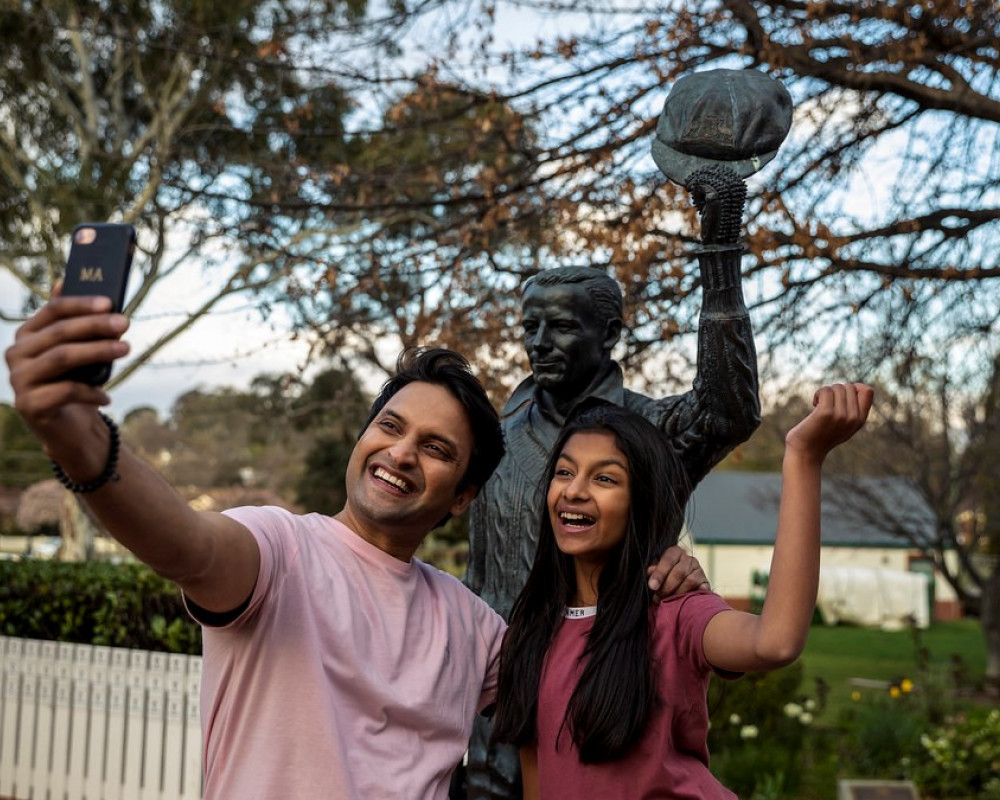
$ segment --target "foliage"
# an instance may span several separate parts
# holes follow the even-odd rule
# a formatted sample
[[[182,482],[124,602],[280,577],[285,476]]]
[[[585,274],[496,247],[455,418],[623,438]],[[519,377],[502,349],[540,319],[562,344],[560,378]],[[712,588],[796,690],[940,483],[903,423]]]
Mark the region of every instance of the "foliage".
[[[542,266],[582,262],[610,268],[626,288],[628,326],[622,357],[635,367],[678,335],[695,330],[700,283],[687,248],[694,240],[694,213],[683,190],[664,182],[647,154],[657,115],[670,83],[693,69],[752,67],[771,73],[789,86],[798,107],[792,136],[772,167],[754,181],[747,216],[747,277],[754,296],[756,323],[771,345],[789,339],[835,346],[855,329],[893,318],[899,341],[933,328],[995,332],[996,311],[977,300],[1000,273],[993,244],[1000,229],[1000,199],[990,176],[996,173],[1000,20],[995,4],[952,0],[841,3],[822,0],[710,0],[648,4],[494,2],[479,5],[481,15],[449,15],[450,3],[432,22],[460,21],[439,38],[466,46],[438,50],[410,93],[390,98],[373,141],[418,118],[431,146],[411,165],[424,164],[414,179],[391,168],[406,160],[396,148],[382,175],[360,170],[373,189],[360,204],[338,204],[334,185],[326,187],[327,213],[374,211],[331,270],[345,292],[357,286],[377,338],[389,331],[409,340],[428,336],[475,354],[486,369],[507,364],[517,337],[517,296],[508,290]],[[499,26],[516,14],[519,27],[554,33],[498,39]],[[475,153],[462,152],[447,135],[459,129],[476,144]],[[405,240],[386,237],[392,213],[403,215]],[[330,322],[322,304],[318,324],[342,340],[345,332]],[[321,265],[310,273],[320,289],[331,284],[329,270]],[[468,63],[466,86],[439,76],[457,74]]]
[[[139,563],[115,564],[102,562],[64,563],[45,561],[0,561],[0,633],[10,636],[194,654],[200,653],[201,637],[199,628],[185,613],[178,588]]]
[[[531,124],[493,89],[482,91],[441,77],[444,70],[433,68],[416,76],[405,91],[392,93],[357,145],[356,157],[337,165],[317,181],[317,201],[305,212],[282,204],[281,213],[338,223],[351,230],[319,256],[300,258],[291,294],[299,324],[319,337],[329,351],[354,353],[388,372],[391,365],[384,363],[379,348],[387,340],[406,346],[433,344],[449,346],[484,364],[503,365],[504,347],[518,321],[516,288],[526,274],[536,271],[542,257],[539,252],[556,222],[552,209],[526,188],[536,184],[539,166]],[[511,375],[483,369],[480,374],[493,391],[511,383]]]
[[[785,434],[807,415],[811,409],[805,398],[790,393],[764,409],[760,426],[747,441],[737,446],[720,465],[718,469],[751,472],[780,472],[785,450]],[[835,455],[840,451],[840,447],[831,454]],[[761,400],[766,403],[766,397]]]
[[[676,338],[697,328],[700,283],[688,247],[695,239],[695,213],[684,190],[665,182],[647,154],[657,115],[671,82],[691,70],[736,66],[766,70],[789,86],[798,107],[792,135],[775,162],[753,183],[747,217],[747,273],[758,329],[770,347],[788,338],[835,347],[858,327],[894,319],[899,342],[933,329],[996,333],[996,312],[978,300],[1000,271],[996,261],[1000,198],[996,190],[1000,17],[995,4],[953,0],[910,2],[799,0],[703,0],[646,5],[552,2],[455,4],[445,1],[379,6],[377,19],[367,19],[363,1],[115,4],[92,0],[85,3],[7,3],[0,7],[0,32],[9,44],[0,63],[0,95],[8,124],[0,173],[0,265],[18,277],[36,301],[46,296],[61,263],[67,231],[80,217],[134,221],[142,228],[138,304],[177,261],[200,260],[223,277],[221,294],[259,290],[265,308],[291,302],[302,326],[321,335],[332,349],[384,365],[377,346],[387,339],[452,345],[478,360],[496,392],[517,379],[517,284],[543,266],[585,262],[611,269],[626,289],[628,327],[620,356],[638,372]],[[172,331],[118,375],[118,381],[175,335]],[[183,329],[219,300],[215,296],[193,310]]]
[[[444,526],[434,529],[421,543],[415,553],[417,558],[459,578],[464,578],[468,563],[468,522],[469,516],[468,511],[457,517],[452,517]]]
[[[247,391],[224,386],[211,390],[194,389],[178,397],[169,419],[161,422],[153,409],[137,409],[127,414],[123,427],[125,438],[134,449],[156,466],[173,485],[204,490],[230,486],[260,487],[269,489],[287,501],[294,500],[308,509],[328,513],[340,510],[343,502],[343,476],[353,443],[367,415],[369,401],[353,374],[344,369],[329,367],[308,381],[293,375],[258,375]]]
[[[881,683],[870,679],[851,689],[851,702],[836,718],[836,753],[842,774],[857,777],[914,780],[925,797],[978,798],[995,775],[996,749],[967,739],[959,728],[968,715],[982,723],[985,712],[970,699],[968,677],[956,665],[962,658],[952,655],[952,670],[946,673],[939,668],[931,654],[947,637],[913,629],[912,635],[912,659],[908,665],[910,670]],[[969,759],[965,744],[975,749],[976,754]],[[841,635],[841,640],[848,650],[853,648]],[[947,626],[949,631],[958,632],[958,626]],[[858,651],[869,655],[873,648]]]
[[[306,454],[304,468],[302,475],[298,482],[296,497],[301,506],[315,512],[331,515],[343,509],[346,498],[346,491],[343,478],[353,447],[353,441],[345,442],[341,436],[334,434],[319,435]]]
[[[385,367],[379,348],[386,340],[453,345],[477,360],[496,397],[522,374],[516,287],[538,268],[583,262],[610,269],[625,287],[627,328],[620,356],[642,382],[646,364],[661,385],[687,366],[652,358],[697,327],[701,280],[691,265],[696,218],[685,191],[664,181],[647,154],[657,115],[671,82],[691,70],[733,66],[763,69],[786,83],[798,104],[792,138],[752,187],[746,220],[747,282],[765,355],[787,339],[835,348],[856,330],[891,318],[897,325],[893,343],[936,330],[996,333],[997,314],[979,299],[1000,271],[996,260],[1000,202],[994,181],[1000,103],[996,88],[1000,18],[995,4],[960,0],[828,2],[824,0],[703,0],[645,5],[553,2],[454,4],[446,0],[382,6],[371,20],[362,1],[117,4],[93,0],[83,3],[8,3],[0,7],[0,32],[10,45],[0,62],[0,95],[8,122],[0,172],[0,266],[15,274],[36,301],[46,296],[61,263],[67,231],[81,216],[135,221],[140,227],[140,304],[156,278],[185,260],[202,262],[220,277],[220,295],[259,291],[263,311],[289,302],[303,328],[322,336],[330,348]],[[212,296],[115,378],[122,378],[219,301]]]
[[[1000,796],[1000,747],[997,733],[1000,728],[1000,712],[960,701],[952,692],[932,679],[918,679],[919,684],[902,677],[883,691],[855,692],[855,701],[838,722],[842,732],[837,745],[839,763],[851,776],[915,781],[924,797],[969,800]]]
[[[186,261],[202,264],[212,274],[207,295],[199,285],[183,320],[138,354],[111,381],[118,383],[227,296],[259,291],[289,276],[290,242],[303,234],[284,223],[279,238],[270,207],[278,198],[303,204],[310,193],[308,174],[313,165],[339,162],[345,154],[343,118],[349,104],[335,64],[322,71],[311,70],[313,54],[326,48],[350,58],[350,34],[366,13],[364,0],[274,3],[257,0],[217,3],[166,0],[156,3],[95,1],[0,3],[0,37],[6,43],[0,61],[0,107],[5,122],[0,131],[0,266],[26,290],[29,308],[47,298],[61,270],[70,230],[77,222],[113,220],[133,223],[139,230],[139,250],[134,266],[129,313],[140,307],[156,282]],[[397,3],[382,21],[385,33],[400,23],[406,9]],[[385,52],[364,42],[367,53]],[[356,52],[352,68],[364,68]]]
[[[712,725],[709,735],[712,770],[724,784],[749,800],[834,800],[838,778],[915,779],[924,797],[969,797],[973,787],[988,785],[995,748],[982,746],[985,736],[975,740],[979,755],[968,760],[970,770],[961,778],[954,772],[953,794],[941,790],[945,770],[930,763],[926,742],[937,743],[942,736],[958,754],[988,712],[963,694],[971,685],[959,682],[942,668],[949,653],[977,654],[981,648],[973,625],[951,622],[914,635],[843,627],[814,627],[801,661],[785,669],[728,683],[713,677],[709,698]],[[865,688],[849,684],[846,675],[878,679],[888,669],[896,676],[884,681],[867,680]],[[844,691],[853,696],[845,703],[833,702]],[[849,661],[846,667],[823,656]],[[956,758],[944,758],[953,768],[959,765]],[[972,659],[976,673],[981,669],[981,660]],[[809,692],[802,683],[815,683]]]
[[[905,778],[905,764],[918,755],[920,738],[927,729],[929,722],[922,706],[912,694],[892,694],[884,690],[855,693],[856,701],[842,716],[839,723],[844,733],[839,746],[841,763],[853,776],[899,780]]]
[[[354,444],[368,415],[370,402],[361,389],[355,377],[348,370],[328,369],[317,376],[291,404],[290,409],[293,425],[300,433],[308,435],[309,443],[304,466],[295,485],[296,500],[304,508],[322,513],[333,514],[341,510],[346,500],[344,477]]]
[[[51,477],[51,468],[37,440],[11,406],[0,402],[0,487],[25,488],[37,482]]]
[[[958,715],[947,720],[946,724],[920,736],[921,756],[913,761],[913,777],[930,797],[951,798],[974,798],[978,800],[1000,800],[1000,711],[994,709]]]
[[[805,734],[823,708],[821,700],[805,696],[801,689],[803,670],[799,662],[771,673],[749,674],[737,681],[729,682],[713,676],[709,691],[710,727],[708,740],[712,770],[722,783],[740,796],[750,798],[759,795],[794,796],[800,785]]]

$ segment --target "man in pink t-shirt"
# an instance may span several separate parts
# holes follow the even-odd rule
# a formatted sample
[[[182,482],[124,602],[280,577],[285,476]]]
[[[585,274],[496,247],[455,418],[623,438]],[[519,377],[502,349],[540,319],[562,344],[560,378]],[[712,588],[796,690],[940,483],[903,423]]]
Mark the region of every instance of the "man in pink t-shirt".
[[[474,714],[492,702],[503,621],[456,580],[413,559],[415,550],[431,529],[466,509],[503,454],[498,416],[462,356],[444,349],[408,350],[379,396],[348,463],[345,507],[332,518],[316,514],[299,516],[275,508],[235,509],[223,514],[193,511],[154,469],[121,445],[116,424],[97,409],[111,401],[103,389],[66,378],[70,368],[117,359],[129,350],[120,338],[129,325],[125,316],[110,313],[106,297],[55,297],[22,326],[6,354],[17,410],[43,443],[64,486],[81,495],[109,532],[156,572],[180,585],[191,614],[205,626],[202,704],[206,797],[210,800],[286,798],[393,798],[445,800],[449,775],[465,750]],[[686,575],[685,588],[705,579],[700,572],[691,573],[691,560],[668,550],[656,569],[663,582],[673,581],[671,567]]]
[[[254,533],[262,555],[259,576],[247,609],[230,625],[204,628],[205,794],[224,798],[444,798],[452,771],[462,758],[476,712],[494,701],[497,658],[505,626],[500,617],[454,578],[414,559],[404,562],[375,547],[336,519],[317,514],[298,516],[274,507],[235,509],[225,513]]]
[[[407,351],[376,401],[346,469],[346,506],[334,517],[293,515],[275,508],[236,509],[224,514],[193,511],[153,469],[120,444],[116,425],[97,410],[109,401],[103,389],[64,379],[68,367],[120,357],[125,317],[109,314],[102,298],[66,298],[52,300],[23,326],[7,357],[19,412],[43,442],[67,486],[81,494],[108,531],[145,563],[180,586],[190,611],[205,626],[202,710],[206,797],[218,800],[268,798],[446,798],[449,776],[464,754],[475,713],[493,700],[503,620],[457,580],[413,559],[414,551],[432,528],[465,510],[504,452],[497,413],[461,355],[441,349]]]

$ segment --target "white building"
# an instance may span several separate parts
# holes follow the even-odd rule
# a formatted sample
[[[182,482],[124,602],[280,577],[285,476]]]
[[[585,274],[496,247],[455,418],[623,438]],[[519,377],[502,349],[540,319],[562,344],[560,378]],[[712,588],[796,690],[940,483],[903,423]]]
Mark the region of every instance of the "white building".
[[[766,574],[770,563],[776,529],[781,480],[778,473],[716,472],[706,477],[696,490],[688,508],[687,526],[695,554],[709,578],[714,589],[737,608],[749,609],[753,596],[762,594],[763,588],[753,584],[755,572]],[[905,573],[923,573],[929,577],[928,589],[934,601],[927,600],[932,619],[938,621],[957,619],[962,615],[955,593],[922,552],[903,539],[875,526],[861,514],[852,514],[843,501],[845,493],[837,481],[825,480],[822,510],[822,541],[821,562],[824,567],[845,567]],[[934,518],[920,496],[906,482],[899,479],[861,479],[867,489],[891,500],[890,506],[898,509],[897,519],[906,522],[907,527],[921,526],[930,532]]]

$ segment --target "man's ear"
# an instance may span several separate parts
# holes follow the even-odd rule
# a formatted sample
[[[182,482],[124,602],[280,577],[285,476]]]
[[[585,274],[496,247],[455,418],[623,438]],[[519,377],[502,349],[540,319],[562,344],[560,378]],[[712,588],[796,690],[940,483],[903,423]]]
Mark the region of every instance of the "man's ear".
[[[457,494],[452,506],[449,510],[451,516],[456,517],[462,514],[467,509],[478,492],[479,486],[467,485],[462,491]]]
[[[622,332],[622,320],[611,320],[607,323],[603,345],[604,351],[608,353],[612,350],[619,340]]]

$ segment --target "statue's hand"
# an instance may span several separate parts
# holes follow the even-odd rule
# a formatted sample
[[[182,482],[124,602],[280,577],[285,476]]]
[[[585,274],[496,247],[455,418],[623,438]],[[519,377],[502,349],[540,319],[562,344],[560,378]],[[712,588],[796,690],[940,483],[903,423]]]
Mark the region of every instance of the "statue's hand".
[[[681,547],[675,545],[665,550],[657,564],[649,567],[647,571],[649,588],[654,592],[654,600],[659,601],[669,596],[702,590],[710,590],[710,584],[697,559],[685,552]]]
[[[739,237],[747,191],[745,183],[731,168],[719,166],[714,166],[697,170],[691,173],[686,182],[686,188],[690,191],[701,218],[701,238],[704,244],[735,244]]]

